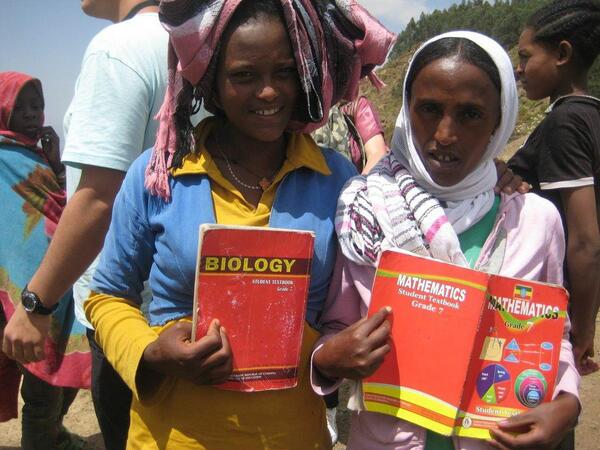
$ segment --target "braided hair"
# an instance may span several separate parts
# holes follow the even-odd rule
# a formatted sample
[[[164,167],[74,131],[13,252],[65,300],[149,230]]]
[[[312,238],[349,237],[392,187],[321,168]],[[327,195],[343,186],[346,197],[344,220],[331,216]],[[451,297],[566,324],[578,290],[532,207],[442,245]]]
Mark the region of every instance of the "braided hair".
[[[538,42],[554,46],[565,40],[571,44],[576,60],[583,69],[589,69],[600,52],[600,2],[596,0],[556,0],[536,11],[527,21],[526,26],[534,31],[534,39]]]

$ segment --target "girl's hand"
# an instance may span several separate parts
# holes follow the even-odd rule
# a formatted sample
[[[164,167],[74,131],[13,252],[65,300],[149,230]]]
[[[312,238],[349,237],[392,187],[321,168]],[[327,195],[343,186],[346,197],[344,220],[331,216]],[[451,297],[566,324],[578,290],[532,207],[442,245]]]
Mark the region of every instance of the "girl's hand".
[[[570,340],[573,346],[573,353],[576,366],[581,376],[588,375],[600,370],[600,365],[593,358],[595,355],[594,346],[595,326],[594,322],[591,329],[581,333],[577,330],[571,329],[570,336]]]
[[[494,192],[498,193],[502,192],[508,195],[517,192],[524,194],[530,191],[530,185],[512,171],[505,162],[498,159],[494,160],[496,168],[498,180],[494,188]]]
[[[160,374],[185,378],[197,384],[217,384],[225,382],[232,372],[233,362],[232,354],[225,329],[221,327],[218,320],[213,320],[205,336],[194,342],[191,342],[192,323],[186,322],[179,322],[162,332],[157,339],[146,348],[143,354],[141,370],[150,370]]]
[[[50,126],[45,126],[40,129],[40,136],[42,148],[51,167],[57,176],[64,174],[65,169],[60,159],[60,140],[54,129]]]
[[[566,393],[560,393],[555,400],[541,405],[525,413],[510,418],[499,423],[499,429],[490,430],[493,440],[488,442],[495,448],[502,449],[552,449],[556,448],[568,431],[575,426],[580,409],[579,401],[574,395]]]
[[[386,318],[391,311],[391,307],[384,307],[369,318],[364,318],[332,337],[315,353],[313,361],[318,371],[327,378],[335,379],[340,378],[361,379],[373,374],[383,361],[384,357],[391,349],[388,341],[391,325]]]

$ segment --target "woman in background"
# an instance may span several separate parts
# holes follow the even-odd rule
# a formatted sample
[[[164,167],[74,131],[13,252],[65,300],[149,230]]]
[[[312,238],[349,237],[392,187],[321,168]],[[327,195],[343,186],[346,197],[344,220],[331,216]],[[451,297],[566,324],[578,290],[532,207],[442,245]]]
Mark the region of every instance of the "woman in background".
[[[10,318],[16,308],[23,308],[22,300],[32,317],[53,313],[49,336],[45,346],[45,360],[19,367],[23,377],[21,392],[24,402],[22,414],[22,448],[29,449],[80,448],[84,443],[78,438],[68,433],[62,425],[62,420],[75,396],[78,388],[90,388],[90,366],[89,349],[83,335],[83,330],[74,319],[71,293],[63,298],[55,311],[46,310],[25,300],[26,284],[37,268],[47,248],[65,204],[64,181],[64,168],[60,162],[59,138],[52,128],[44,125],[44,101],[41,82],[25,74],[16,72],[0,72],[0,187],[3,211],[0,217],[0,337],[6,319]],[[0,351],[0,421],[16,417],[17,397],[20,376],[13,363]],[[14,354],[22,353],[22,349],[16,347]],[[42,146],[37,145],[41,138]]]

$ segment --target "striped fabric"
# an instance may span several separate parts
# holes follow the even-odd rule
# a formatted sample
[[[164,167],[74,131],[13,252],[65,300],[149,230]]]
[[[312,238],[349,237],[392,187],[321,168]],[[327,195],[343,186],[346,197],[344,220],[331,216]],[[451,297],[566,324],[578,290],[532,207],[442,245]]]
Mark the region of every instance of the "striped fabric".
[[[336,217],[336,229],[343,254],[352,261],[364,265],[376,265],[382,250],[394,248],[466,266],[467,262],[461,250],[457,236],[438,200],[421,188],[407,170],[399,163],[394,154],[390,153],[380,161],[368,176],[355,177],[347,184],[340,197]]]

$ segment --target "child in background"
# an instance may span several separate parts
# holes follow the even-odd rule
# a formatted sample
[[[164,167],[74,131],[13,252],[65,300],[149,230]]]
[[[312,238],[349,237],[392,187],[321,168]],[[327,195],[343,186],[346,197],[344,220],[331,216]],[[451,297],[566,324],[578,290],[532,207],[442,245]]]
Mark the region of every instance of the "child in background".
[[[3,210],[0,218],[0,338],[5,319],[11,317],[16,308],[21,308],[27,283],[44,255],[64,207],[66,198],[62,186],[64,182],[64,168],[60,162],[59,138],[52,128],[44,125],[44,100],[40,81],[25,74],[16,72],[0,72],[0,192]],[[27,449],[65,449],[82,447],[83,441],[67,432],[62,425],[62,420],[75,396],[78,388],[89,388],[90,378],[89,350],[83,338],[83,329],[74,321],[72,299],[69,292],[62,300],[57,310],[51,311],[29,303],[28,313],[34,318],[53,313],[49,336],[44,349],[46,357],[42,362],[18,366],[24,377],[21,392],[24,402],[22,414],[22,448]],[[0,351],[0,420],[8,420],[16,416],[16,401],[19,375],[4,353]],[[22,356],[23,348],[12,348],[13,354]],[[36,145],[42,137],[42,147]]]
[[[331,108],[326,125],[313,132],[312,136],[318,144],[336,150],[349,158],[360,173],[367,174],[370,170],[389,150],[385,142],[383,129],[378,112],[365,95],[361,95],[351,102],[343,102]]]
[[[436,37],[424,44],[414,55],[405,78],[403,105],[397,121],[391,151],[367,176],[354,178],[343,191],[339,201],[336,223],[341,252],[321,321],[324,334],[313,353],[313,386],[318,393],[327,394],[337,387],[342,378],[351,379],[355,387],[348,407],[353,410],[348,450],[401,450],[415,448],[436,449],[537,448],[552,449],[575,424],[580,408],[577,389],[579,380],[568,338],[569,324],[567,319],[561,346],[559,374],[552,400],[528,412],[501,421],[490,442],[466,438],[446,438],[394,417],[363,410],[360,381],[374,372],[390,350],[388,308],[382,309],[366,319],[376,265],[382,248],[395,248],[492,273],[559,284],[562,280],[563,236],[559,215],[549,202],[533,194],[494,195],[496,173],[493,160],[504,148],[513,130],[519,108],[511,60],[501,46],[488,37],[473,32],[451,32]]]
[[[597,371],[600,365],[593,359],[594,349],[595,322],[600,304],[600,278],[598,272],[600,259],[600,99],[591,96],[588,90],[588,72],[600,51],[600,2],[589,0],[578,1],[560,0],[546,5],[532,15],[519,39],[519,64],[516,72],[528,98],[535,100],[549,98],[551,103],[543,120],[532,133],[522,147],[509,161],[509,167],[532,185],[535,192],[553,202],[561,214],[567,237],[565,284],[570,293],[571,339],[577,367],[582,376]]]
[[[41,83],[37,80],[17,72],[0,72],[0,81],[2,85],[1,128],[0,133],[2,145],[13,143],[36,153],[43,157],[49,165],[60,182],[64,185],[65,170],[64,166],[60,161],[59,138],[52,126],[44,126],[44,99],[41,90]],[[41,141],[41,147],[36,144]]]

